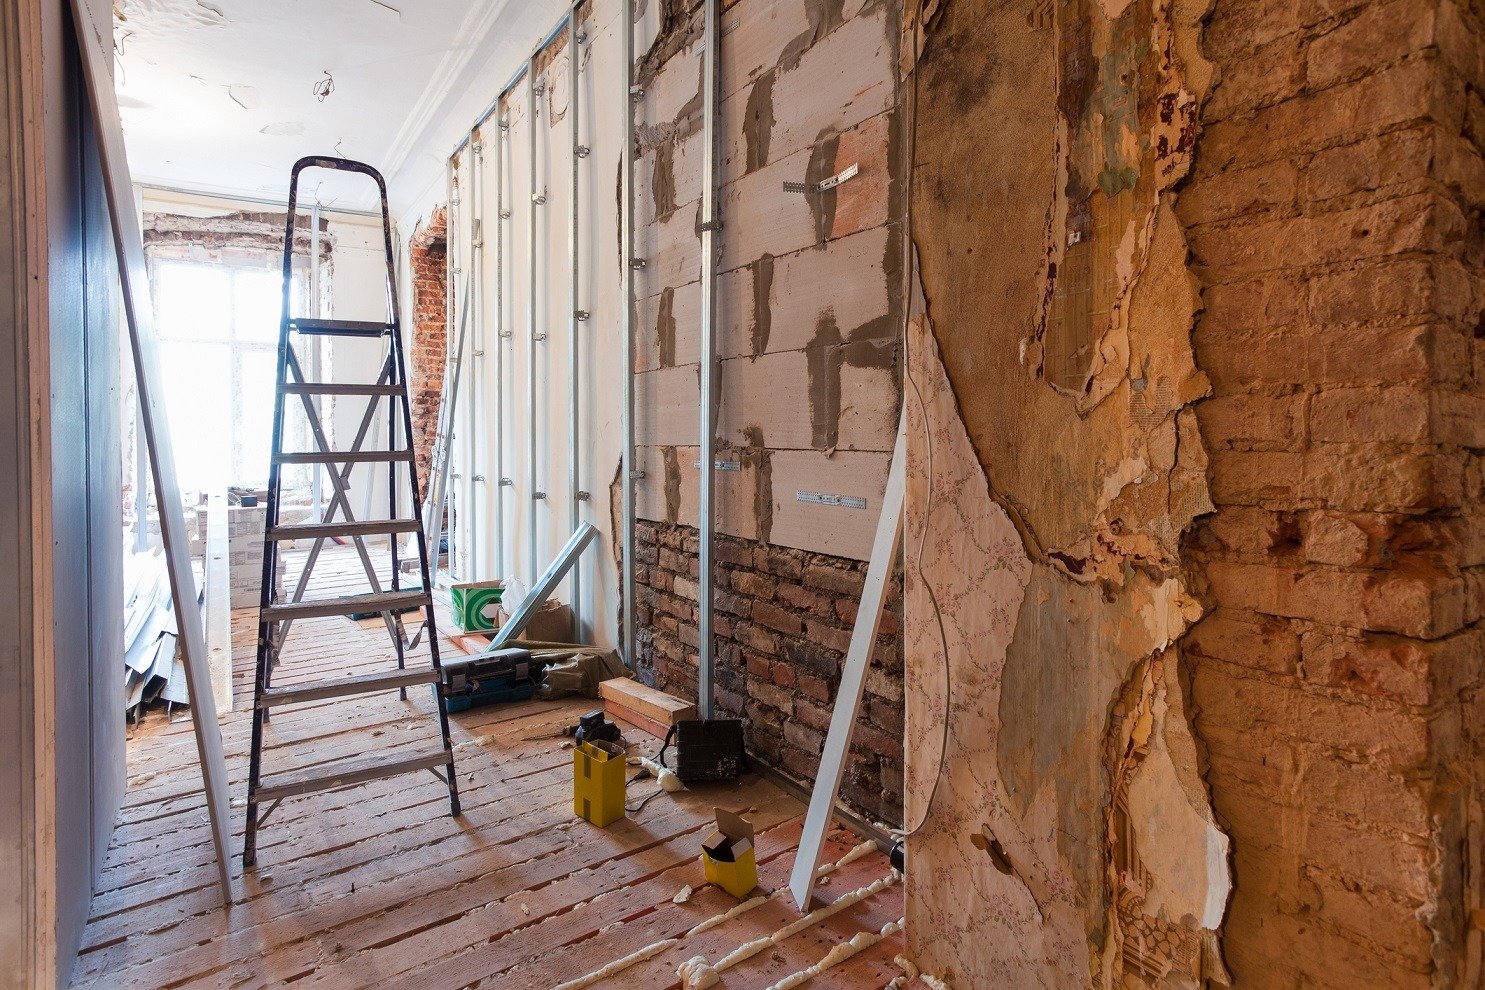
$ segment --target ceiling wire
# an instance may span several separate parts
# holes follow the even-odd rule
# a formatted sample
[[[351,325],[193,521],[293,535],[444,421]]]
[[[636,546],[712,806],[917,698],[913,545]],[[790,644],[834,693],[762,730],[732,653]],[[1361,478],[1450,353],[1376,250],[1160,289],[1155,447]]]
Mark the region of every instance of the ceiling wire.
[[[312,94],[316,97],[319,102],[323,102],[335,90],[335,82],[333,77],[328,70],[322,70],[324,78],[315,82],[312,87]]]

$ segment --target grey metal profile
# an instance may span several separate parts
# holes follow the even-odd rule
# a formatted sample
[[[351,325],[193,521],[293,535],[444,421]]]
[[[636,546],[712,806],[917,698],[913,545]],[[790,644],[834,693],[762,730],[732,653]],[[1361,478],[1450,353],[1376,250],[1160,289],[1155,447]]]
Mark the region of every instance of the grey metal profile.
[[[506,168],[510,129],[508,119],[502,118],[497,121],[495,153],[496,216],[495,221],[495,274],[493,323],[495,328],[494,392],[494,479],[493,518],[495,574],[502,579],[505,575],[505,499],[506,477],[505,448],[506,423],[505,414],[505,359],[507,343],[513,338],[506,328],[505,248],[507,207],[505,198]]]
[[[596,536],[598,531],[589,523],[583,522],[577,529],[546,569],[534,582],[530,591],[507,621],[500,628],[480,656],[489,656],[510,641],[518,637],[577,561],[581,553]]]
[[[469,258],[465,275],[465,305],[468,309],[467,321],[472,369],[469,384],[467,435],[470,505],[468,528],[471,551],[470,571],[476,581],[486,574],[483,547],[479,534],[480,518],[485,502],[483,489],[485,476],[482,466],[485,448],[481,441],[484,431],[477,428],[478,392],[483,353],[482,304],[485,253],[483,243],[483,178],[482,145],[478,134],[472,132],[468,160],[468,204],[465,211],[469,247]],[[437,560],[438,544],[433,545],[433,560]]]
[[[579,196],[579,164],[581,160],[579,122],[579,45],[581,37],[579,29],[578,4],[582,0],[575,0],[570,9],[568,20],[568,115],[570,141],[569,266],[568,347],[569,380],[568,395],[568,460],[569,528],[575,531],[581,522],[580,395],[580,331]],[[576,563],[571,572],[570,592],[574,642],[583,642],[582,566]]]
[[[703,18],[703,175],[700,241],[701,267],[700,337],[699,512],[698,651],[698,714],[703,719],[712,718],[714,705],[713,606],[713,568],[715,441],[718,392],[715,334],[716,287],[720,220],[717,208],[718,160],[716,155],[719,82],[720,0],[705,0]]]
[[[634,534],[635,501],[634,370],[633,312],[634,302],[634,196],[633,180],[634,160],[633,38],[634,0],[623,0],[620,25],[624,112],[621,155],[620,277],[621,281],[622,399],[621,540],[622,657],[631,668],[636,666]]]
[[[536,519],[536,501],[544,496],[537,477],[538,463],[537,449],[539,432],[537,425],[538,406],[536,401],[537,367],[536,347],[538,340],[537,322],[538,256],[537,216],[544,197],[539,197],[537,178],[538,149],[536,120],[539,91],[533,56],[528,62],[527,81],[527,125],[529,137],[528,266],[527,321],[528,374],[527,387],[527,424],[530,435],[528,450],[528,479],[531,501],[528,511],[528,574],[535,581],[540,542],[539,526]]]

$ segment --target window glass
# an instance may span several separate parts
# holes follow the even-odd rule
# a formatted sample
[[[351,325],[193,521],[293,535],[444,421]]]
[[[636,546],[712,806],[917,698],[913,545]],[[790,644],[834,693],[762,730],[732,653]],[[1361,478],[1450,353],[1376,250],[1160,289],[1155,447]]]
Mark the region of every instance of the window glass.
[[[161,259],[151,269],[172,438],[181,489],[186,492],[216,492],[230,485],[265,487],[268,477],[282,297],[281,272],[276,268],[243,268]],[[302,418],[285,417],[284,449],[303,450],[312,447]],[[308,487],[311,468],[286,467],[282,475],[287,494],[293,498]],[[297,273],[291,282],[291,312],[304,312],[304,281]]]
[[[229,301],[231,288],[231,272],[226,269],[197,264],[168,262],[160,265],[157,276],[156,309],[160,336],[172,338],[227,340],[231,332]]]

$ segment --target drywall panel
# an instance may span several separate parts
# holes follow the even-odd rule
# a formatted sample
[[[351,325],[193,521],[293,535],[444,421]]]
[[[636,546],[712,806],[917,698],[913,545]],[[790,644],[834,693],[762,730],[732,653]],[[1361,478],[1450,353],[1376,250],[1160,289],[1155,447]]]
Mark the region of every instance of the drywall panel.
[[[895,339],[900,335],[900,319],[894,316],[890,301],[901,293],[901,249],[891,227],[881,226],[777,257],[766,255],[719,278],[718,352],[724,357],[803,349],[815,342],[823,326],[834,326],[842,340]],[[840,292],[841,285],[851,285],[851,292]]]
[[[808,5],[794,0],[756,0],[756,2],[736,3],[730,6],[723,15],[721,24],[724,40],[720,70],[720,94],[725,100],[777,65],[783,52],[795,39],[808,38],[812,31]]]
[[[725,233],[720,271],[728,271],[769,254],[778,256],[884,224],[888,217],[890,115],[880,114],[841,134],[826,136],[811,147],[778,160],[727,185],[720,196]],[[859,170],[855,177],[825,192],[782,194],[783,182],[818,183],[853,165]]]
[[[640,371],[698,363],[699,358],[700,318],[700,282],[693,282],[636,300],[635,333],[635,369]],[[719,312],[730,312],[735,302],[723,294],[718,303]]]
[[[875,520],[881,509],[881,498],[890,464],[890,445],[886,452],[838,452],[833,454],[811,451],[775,451],[770,454],[772,505],[771,542],[862,560],[869,558]],[[863,500],[865,506],[825,505],[800,499],[801,492]]]
[[[813,446],[812,407],[815,401],[811,371],[814,363],[804,351],[791,351],[721,361],[718,437],[730,443],[759,445],[772,449],[808,449]]]
[[[660,369],[635,375],[636,429],[636,442],[644,445],[671,446],[696,443],[699,432],[699,417],[695,415],[699,385],[697,365]]]
[[[890,108],[895,95],[887,7],[882,6],[841,23],[797,57],[781,50],[777,66],[722,105],[723,128],[719,151],[726,182],[814,144],[827,135],[843,132]]]
[[[699,214],[699,201],[693,202],[661,216],[657,223],[635,230],[635,255],[644,261],[644,268],[637,272],[634,280],[636,298],[657,294],[667,287],[673,288],[698,280],[700,260],[697,226]]]

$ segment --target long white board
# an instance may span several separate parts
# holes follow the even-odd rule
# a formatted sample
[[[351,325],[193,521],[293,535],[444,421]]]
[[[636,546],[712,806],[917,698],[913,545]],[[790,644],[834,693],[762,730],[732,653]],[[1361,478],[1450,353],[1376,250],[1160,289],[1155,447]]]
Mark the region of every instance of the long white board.
[[[800,910],[807,911],[846,760],[879,627],[884,599],[900,544],[905,481],[905,418],[900,421],[865,581],[817,775],[790,879],[790,888]]]
[[[171,446],[150,291],[142,239],[111,70],[113,38],[99,37],[86,0],[69,0],[99,144],[113,235],[119,265],[122,295],[136,375],[142,427],[149,453],[168,573],[174,600],[193,720],[224,903],[232,903],[228,780],[197,591],[191,566],[189,542]]]

